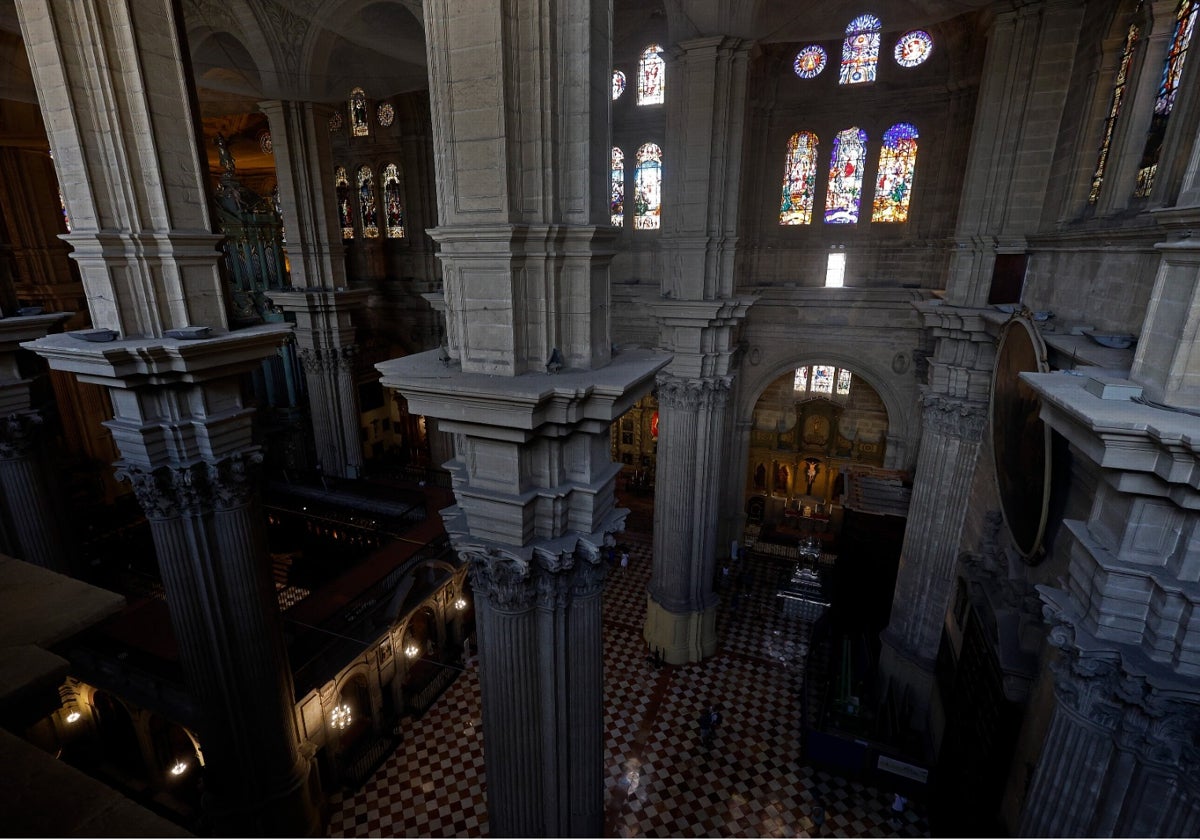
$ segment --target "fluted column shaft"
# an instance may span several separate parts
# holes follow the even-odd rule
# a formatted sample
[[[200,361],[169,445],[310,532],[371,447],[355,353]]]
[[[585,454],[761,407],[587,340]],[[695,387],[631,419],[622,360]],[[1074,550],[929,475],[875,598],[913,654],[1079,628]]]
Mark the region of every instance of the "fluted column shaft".
[[[233,832],[250,835],[306,833],[316,828],[305,793],[309,768],[299,752],[294,716],[294,693],[267,556],[263,518],[256,496],[257,451],[239,450],[217,461],[147,467],[128,462],[118,463],[119,472],[130,480],[150,523],[185,678],[201,709],[203,721],[201,736],[206,762],[205,784],[217,833]]]
[[[689,380],[661,374],[658,379],[660,429],[655,482],[654,564],[649,589],[649,613],[645,634],[648,644],[671,662],[698,661],[716,651],[715,616],[717,600],[713,587],[720,490],[723,473],[721,457],[725,433],[729,382],[724,378]]]
[[[63,526],[56,514],[51,489],[46,479],[46,466],[39,457],[38,434],[43,421],[40,412],[27,411],[0,418],[0,513],[5,520],[0,530],[0,536],[7,536],[6,553],[34,564],[57,571],[67,571],[68,562]]]
[[[581,548],[554,558],[536,550],[528,561],[502,551],[466,551],[476,603],[482,684],[488,700],[484,704],[485,755],[489,787],[489,824],[493,835],[513,837],[544,836],[598,836],[603,827],[603,733],[595,724],[602,716],[602,666],[599,657],[578,654],[601,646],[600,594],[605,568],[597,551]]]

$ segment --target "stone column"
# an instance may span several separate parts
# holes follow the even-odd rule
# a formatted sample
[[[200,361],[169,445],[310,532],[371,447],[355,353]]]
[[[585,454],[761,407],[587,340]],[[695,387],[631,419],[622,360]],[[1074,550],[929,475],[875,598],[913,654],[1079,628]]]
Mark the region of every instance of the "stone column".
[[[901,553],[889,624],[881,638],[880,672],[885,694],[899,709],[908,711],[910,726],[923,732],[934,687],[935,662],[953,583],[973,480],[985,429],[994,345],[977,310],[953,308],[939,304],[917,304],[935,341],[924,402],[919,458]]]
[[[317,459],[325,474],[357,479],[364,461],[359,431],[360,418],[356,377],[357,348],[352,315],[366,303],[368,290],[342,291],[307,289],[303,291],[277,292],[273,294],[274,303],[295,316],[297,346],[306,377],[310,414],[316,445]]]
[[[116,415],[108,424],[120,453],[119,472],[130,480],[149,519],[186,683],[201,711],[208,816],[217,834],[313,835],[321,830],[306,757],[302,758],[294,716],[294,694],[266,552],[264,523],[254,483],[258,455],[252,444],[252,413],[242,402],[244,376],[281,345],[289,331],[284,325],[262,325],[230,333],[207,192],[207,161],[201,153],[178,4],[165,0],[29,0],[16,10],[74,230],[65,239],[75,250],[96,332],[89,341],[68,333],[26,343],[54,367],[108,388]],[[198,341],[174,331],[193,325],[210,328]]]
[[[1064,593],[1042,586],[1045,615],[1052,624],[1050,643],[1061,650],[1052,666],[1055,676],[1055,702],[1040,759],[1030,784],[1021,819],[1020,836],[1032,837],[1110,836],[1177,837],[1195,836],[1200,829],[1200,752],[1193,735],[1200,730],[1200,696],[1185,684],[1164,678],[1164,672],[1144,673],[1143,668],[1120,655],[1117,650],[1076,627],[1078,618]]]
[[[606,534],[621,528],[625,512],[615,507],[614,484],[619,467],[610,460],[609,424],[647,392],[667,357],[645,351],[611,352],[608,268],[614,232],[607,224],[612,5],[596,0],[547,7],[533,0],[431,0],[424,4],[440,225],[430,233],[441,246],[448,339],[445,348],[379,364],[384,386],[400,390],[411,412],[438,419],[439,430],[454,435],[456,456],[448,464],[458,504],[443,512],[452,544],[471,568],[479,612],[478,632],[491,831],[498,836],[598,836],[603,830],[603,792],[599,551]]]
[[[0,311],[0,521],[0,549],[14,557],[56,571],[69,573],[69,559],[65,536],[67,532],[50,478],[50,469],[39,439],[45,416],[32,402],[31,380],[23,376],[18,361],[19,343],[45,336],[48,329],[68,318],[69,313],[17,317]]]

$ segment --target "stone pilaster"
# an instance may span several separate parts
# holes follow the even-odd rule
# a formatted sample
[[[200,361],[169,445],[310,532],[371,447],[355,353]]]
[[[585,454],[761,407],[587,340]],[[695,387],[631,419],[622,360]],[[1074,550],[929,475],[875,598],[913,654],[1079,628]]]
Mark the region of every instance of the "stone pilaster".
[[[911,726],[924,731],[933,689],[934,666],[953,583],[973,480],[985,429],[994,345],[977,310],[946,306],[939,303],[917,304],[934,343],[923,402],[921,443],[889,622],[882,636],[880,673],[889,700],[909,712]]]
[[[367,290],[346,291],[307,289],[302,291],[275,292],[273,299],[279,307],[295,316],[297,346],[306,377],[310,414],[315,439],[317,459],[325,474],[348,478],[358,478],[363,462],[363,456],[359,433],[360,418],[356,377],[357,344],[353,316],[366,303]]]
[[[657,457],[654,538],[654,561],[648,595],[647,617],[644,635],[650,648],[662,651],[666,661],[676,664],[703,659],[717,652],[716,615],[718,599],[713,589],[719,502],[723,474],[722,460],[729,390],[728,378],[687,380],[660,373],[657,381],[660,427]]]
[[[14,557],[55,571],[69,572],[69,558],[65,536],[68,532],[62,520],[44,449],[39,440],[45,417],[40,409],[32,404],[32,380],[23,377],[18,360],[20,342],[42,337],[52,327],[69,317],[67,312],[47,315],[0,317],[0,521],[0,549]]]
[[[991,23],[955,236],[957,246],[952,257],[945,300],[963,306],[983,306],[987,301],[997,254],[1020,254],[1026,251],[1026,237],[1037,229],[1046,203],[1054,199],[1050,187],[1055,148],[1042,139],[1058,133],[1085,9],[1071,0],[1038,0],[1029,3],[1013,4],[998,12]]]

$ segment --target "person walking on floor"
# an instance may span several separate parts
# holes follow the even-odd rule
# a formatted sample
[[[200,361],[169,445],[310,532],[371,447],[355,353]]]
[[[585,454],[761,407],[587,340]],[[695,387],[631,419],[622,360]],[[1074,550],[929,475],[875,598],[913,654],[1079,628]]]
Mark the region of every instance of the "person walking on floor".
[[[707,748],[712,746],[716,728],[720,724],[722,719],[719,711],[714,706],[710,705],[701,713],[699,720],[699,725],[702,745]]]

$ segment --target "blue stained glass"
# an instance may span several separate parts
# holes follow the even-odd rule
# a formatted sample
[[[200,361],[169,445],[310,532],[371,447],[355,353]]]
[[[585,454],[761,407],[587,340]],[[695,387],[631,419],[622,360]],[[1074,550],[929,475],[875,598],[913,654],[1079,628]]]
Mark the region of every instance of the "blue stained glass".
[[[826,199],[825,222],[836,224],[856,224],[858,219],[866,151],[867,133],[859,128],[849,128],[839,133],[834,140]]]
[[[636,156],[635,183],[635,229],[659,229],[661,223],[662,151],[656,144],[646,143],[639,148]]]
[[[847,27],[843,47],[839,79],[839,84],[857,84],[875,81],[880,41],[881,24],[877,17],[867,14],[855,18]]]
[[[887,130],[884,134],[879,160],[872,218],[872,222],[903,222],[907,220],[917,153],[918,133],[916,127],[908,123],[898,123]]]

